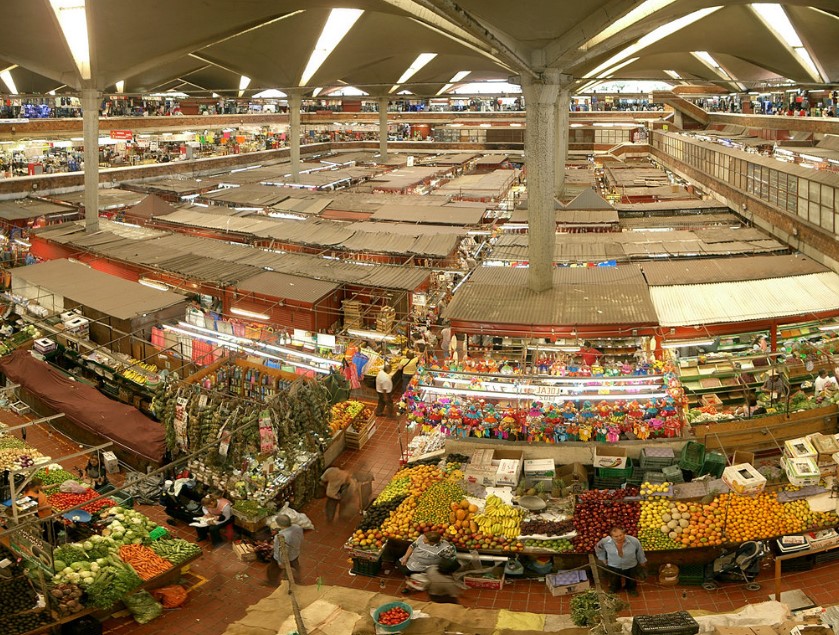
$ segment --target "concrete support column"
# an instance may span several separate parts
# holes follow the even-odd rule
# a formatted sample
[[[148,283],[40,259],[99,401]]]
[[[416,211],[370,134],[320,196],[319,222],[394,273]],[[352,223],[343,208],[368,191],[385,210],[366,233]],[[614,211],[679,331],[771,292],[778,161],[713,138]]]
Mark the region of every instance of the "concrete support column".
[[[674,118],[673,122],[675,127],[680,130],[684,130],[684,120],[683,113],[679,110],[674,110]]]
[[[559,72],[552,69],[546,69],[538,79],[522,74],[522,88],[526,104],[525,156],[528,200],[529,242],[528,257],[529,263],[528,286],[532,291],[541,292],[551,288],[553,283],[552,274],[556,227],[555,212],[556,132],[557,122],[556,105],[559,89]]]
[[[556,105],[556,159],[555,182],[555,193],[556,197],[561,197],[564,191],[566,168],[566,163],[568,152],[569,126],[570,88],[562,88],[559,93]]]
[[[380,161],[382,163],[386,162],[388,158],[387,141],[388,143],[388,112],[389,98],[380,98],[378,101],[379,123],[379,131]]]
[[[289,142],[292,180],[299,183],[301,166],[300,154],[301,134],[301,115],[302,97],[300,93],[295,91],[290,91],[288,95],[289,119]]]
[[[98,148],[99,128],[99,108],[101,95],[96,89],[83,89],[80,96],[81,100],[83,117],[84,166],[84,182],[85,192],[84,199],[86,231],[91,233],[99,230],[98,203],[99,173],[99,152]]]

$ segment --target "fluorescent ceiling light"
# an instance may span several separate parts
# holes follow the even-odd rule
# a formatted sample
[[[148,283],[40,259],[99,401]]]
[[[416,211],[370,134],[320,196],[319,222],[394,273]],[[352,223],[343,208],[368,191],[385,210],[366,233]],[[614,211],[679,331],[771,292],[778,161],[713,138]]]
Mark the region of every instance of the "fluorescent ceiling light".
[[[365,11],[358,9],[340,9],[336,8],[331,11],[317,42],[300,79],[299,86],[305,86]]]
[[[163,291],[168,291],[169,289],[168,285],[164,283],[159,281],[141,277],[138,281],[141,285],[158,290]]]
[[[449,81],[452,83],[456,83],[462,81],[465,77],[469,75],[471,71],[460,71],[454,75]]]
[[[236,307],[232,307],[230,310],[231,313],[245,317],[261,320],[267,320],[271,317],[267,314],[251,311]]]
[[[638,60],[640,58],[636,56],[628,59],[621,63],[603,72],[603,75],[609,77],[622,68]]]
[[[655,29],[604,62],[583,77],[587,79],[598,75],[606,69],[608,69],[629,57],[649,46],[708,16],[721,8],[721,5],[698,10]]]
[[[709,338],[709,339],[690,340],[674,341],[670,341],[662,343],[661,346],[669,349],[687,347],[698,347],[711,345],[715,343],[714,339]]]
[[[287,97],[287,94],[277,89],[268,89],[253,95],[253,98],[261,99],[266,98],[283,98]]]
[[[10,72],[14,67],[0,71],[0,78],[6,86],[12,95],[17,95],[18,91]]]
[[[438,55],[435,53],[420,53],[417,57],[403,73],[389,92],[394,93],[401,84],[407,81],[426,65],[434,59]]]
[[[90,55],[85,0],[49,0],[82,79],[91,80]]]
[[[673,3],[675,0],[647,0],[630,11],[625,15],[611,23],[609,26],[586,42],[582,48],[586,49],[606,40]]]
[[[803,43],[791,22],[783,6],[779,4],[751,4],[750,7],[772,33],[794,53],[811,78],[818,82],[825,81],[815,64],[809,52]]]
[[[318,87],[313,90],[312,95],[313,98],[318,96],[322,90],[322,87]]]
[[[730,75],[707,51],[693,51],[691,54],[698,59],[720,77],[731,82],[741,90],[745,90],[745,86],[739,83],[736,78]]]
[[[217,93],[213,92],[212,94],[211,92],[211,97],[214,98],[220,98],[220,95]]]
[[[446,83],[436,94],[436,95],[440,95],[444,93],[454,86],[454,84],[450,83]]]
[[[117,94],[118,93],[123,93],[124,91],[124,87],[125,83],[124,80],[119,80],[121,81],[117,81],[115,85]]]
[[[251,78],[244,75],[240,76],[238,96],[241,97],[248,86],[251,82]]]
[[[673,79],[676,80],[680,80],[683,78],[674,70],[667,70],[667,69],[663,71]]]

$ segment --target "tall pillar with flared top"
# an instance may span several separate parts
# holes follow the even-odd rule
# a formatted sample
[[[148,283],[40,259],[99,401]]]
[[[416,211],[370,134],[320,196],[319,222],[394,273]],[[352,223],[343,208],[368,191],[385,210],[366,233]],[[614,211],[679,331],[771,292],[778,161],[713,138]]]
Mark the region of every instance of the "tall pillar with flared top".
[[[565,188],[566,164],[568,152],[568,141],[570,132],[569,128],[570,88],[562,87],[559,91],[558,98],[556,104],[556,128],[555,193],[556,197],[561,197]]]
[[[292,180],[296,183],[300,181],[301,161],[300,155],[301,133],[301,115],[302,97],[299,92],[290,92],[288,95],[289,119],[289,141],[291,168]]]
[[[555,211],[556,131],[557,124],[556,105],[559,91],[560,73],[552,69],[546,69],[537,79],[522,74],[522,88],[526,103],[525,161],[527,181],[529,259],[528,286],[532,291],[541,292],[551,288],[553,281],[552,275],[556,225]]]
[[[85,227],[87,232],[91,233],[99,230],[98,204],[99,170],[99,150],[98,146],[99,130],[99,108],[101,95],[96,89],[83,89],[80,94],[83,118],[84,166],[84,185]]]
[[[385,163],[388,159],[388,114],[389,98],[380,98],[378,101],[379,123],[380,162]]]

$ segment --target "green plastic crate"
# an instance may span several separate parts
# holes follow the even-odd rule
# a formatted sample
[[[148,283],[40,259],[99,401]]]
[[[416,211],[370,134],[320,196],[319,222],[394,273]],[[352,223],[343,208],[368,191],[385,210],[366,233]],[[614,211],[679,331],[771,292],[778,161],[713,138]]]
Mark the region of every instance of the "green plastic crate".
[[[668,480],[664,474],[660,471],[646,471],[644,477],[644,482],[655,484],[660,484],[666,482]]]
[[[704,464],[705,451],[705,447],[702,443],[694,441],[688,441],[682,449],[678,464],[681,468],[698,474]]]
[[[705,454],[703,465],[701,469],[701,475],[710,474],[717,478],[720,478],[727,464],[727,461],[725,456],[717,452],[709,452]]]
[[[677,465],[673,465],[662,468],[662,472],[665,476],[665,480],[672,483],[684,483],[684,477],[681,468]]]
[[[627,458],[627,468],[596,468],[596,477],[604,479],[618,479],[616,478],[627,479],[633,474],[632,460]]]
[[[706,565],[702,564],[685,564],[679,566],[679,585],[701,585],[705,580],[705,569]]]

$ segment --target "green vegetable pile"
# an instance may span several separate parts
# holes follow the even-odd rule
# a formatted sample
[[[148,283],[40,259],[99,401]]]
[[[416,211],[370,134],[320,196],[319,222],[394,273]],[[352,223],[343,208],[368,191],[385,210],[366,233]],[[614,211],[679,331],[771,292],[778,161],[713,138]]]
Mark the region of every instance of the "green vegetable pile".
[[[166,539],[152,542],[149,546],[156,554],[176,565],[178,565],[196,555],[200,554],[203,550],[199,546],[182,539]]]
[[[47,471],[42,469],[35,473],[35,477],[41,479],[43,483],[47,487],[60,484],[68,480],[78,480],[78,477],[72,473],[62,469],[55,469]]]
[[[103,609],[109,608],[129,592],[141,586],[142,581],[130,566],[112,558],[110,564],[101,568],[100,572],[86,590],[88,600],[87,604]]]
[[[233,506],[236,510],[249,517],[262,517],[268,514],[268,510],[260,506],[256,501],[250,500],[237,500]]]
[[[582,627],[590,627],[599,626],[602,622],[602,610],[611,610],[614,615],[625,608],[627,604],[614,594],[608,593],[601,593],[595,590],[588,590],[573,597],[570,604],[572,621],[576,625]],[[601,606],[601,596],[603,601]]]
[[[8,435],[2,435],[0,438],[0,449],[18,449],[25,448],[26,444],[21,440],[16,437]]]
[[[54,551],[53,556],[56,563],[56,569],[58,569],[58,564],[67,563],[73,563],[79,561],[88,561],[88,556],[81,544],[73,543],[58,546]]]

